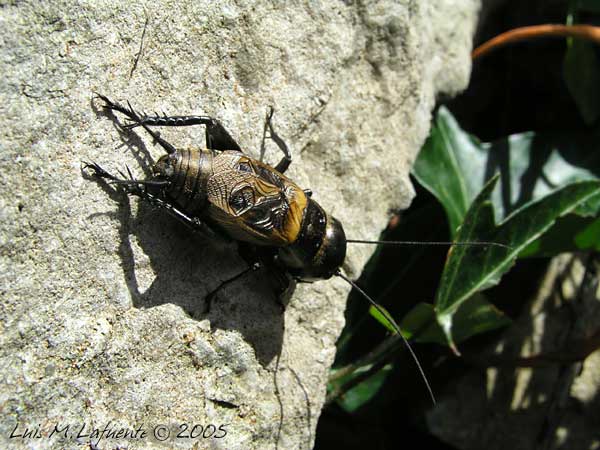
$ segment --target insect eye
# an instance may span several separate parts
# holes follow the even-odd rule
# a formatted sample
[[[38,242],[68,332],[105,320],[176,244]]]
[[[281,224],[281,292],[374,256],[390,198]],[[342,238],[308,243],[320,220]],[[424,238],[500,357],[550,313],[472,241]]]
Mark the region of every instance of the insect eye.
[[[244,212],[253,206],[255,202],[254,192],[252,188],[247,186],[233,193],[232,194],[229,200],[229,205],[236,214],[240,214]]]
[[[237,169],[242,172],[253,173],[253,170],[251,166],[248,162],[242,161],[244,162],[241,162],[237,165]]]

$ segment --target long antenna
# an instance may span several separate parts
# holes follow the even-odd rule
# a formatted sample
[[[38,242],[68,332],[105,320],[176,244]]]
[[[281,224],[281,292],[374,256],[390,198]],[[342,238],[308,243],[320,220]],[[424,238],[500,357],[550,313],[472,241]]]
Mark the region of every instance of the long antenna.
[[[427,241],[423,242],[419,241],[399,241],[377,240],[373,241],[369,240],[347,239],[346,241],[349,243],[368,244],[372,244],[376,245],[381,244],[402,246],[404,245],[408,246],[412,245],[427,246],[495,246],[509,249],[513,247],[507,245],[495,242],[483,241],[464,241],[460,242],[442,241]]]
[[[351,279],[342,274],[339,269],[335,274],[350,284],[355,289],[366,298],[373,307],[389,321],[395,330],[396,334],[400,336],[412,357],[418,369],[425,384],[434,405],[436,404],[436,400],[430,385],[422,367],[415,353],[406,338],[402,334],[399,326],[385,309],[384,309],[377,303]]]

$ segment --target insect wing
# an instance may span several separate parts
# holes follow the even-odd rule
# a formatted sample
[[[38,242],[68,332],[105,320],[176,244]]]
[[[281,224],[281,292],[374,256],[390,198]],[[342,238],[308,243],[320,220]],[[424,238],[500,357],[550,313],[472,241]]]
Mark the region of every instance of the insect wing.
[[[209,182],[208,196],[211,206],[208,213],[211,219],[234,239],[261,245],[286,246],[295,241],[301,228],[303,214],[307,203],[306,195],[296,184],[269,166],[239,153],[224,152],[215,158],[215,171]],[[227,164],[216,159],[227,159]]]

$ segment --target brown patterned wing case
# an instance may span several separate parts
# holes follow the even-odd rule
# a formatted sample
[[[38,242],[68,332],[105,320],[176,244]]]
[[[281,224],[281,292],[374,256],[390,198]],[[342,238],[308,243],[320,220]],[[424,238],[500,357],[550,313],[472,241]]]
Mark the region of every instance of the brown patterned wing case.
[[[303,215],[308,200],[304,192],[296,184],[269,166],[238,152],[226,151],[215,155],[213,163],[213,173],[209,178],[207,185],[209,207],[207,213],[211,221],[221,228],[234,239],[259,245],[278,246],[285,246],[294,242],[300,232]]]

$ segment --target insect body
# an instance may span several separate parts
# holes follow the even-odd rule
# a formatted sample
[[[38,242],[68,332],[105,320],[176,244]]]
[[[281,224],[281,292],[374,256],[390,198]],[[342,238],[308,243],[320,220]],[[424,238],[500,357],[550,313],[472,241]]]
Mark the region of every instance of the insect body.
[[[331,278],[345,260],[346,240],[342,224],[311,198],[311,191],[304,191],[283,174],[291,163],[291,156],[286,145],[273,129],[271,121],[273,110],[269,110],[265,128],[269,128],[271,137],[283,151],[284,157],[275,168],[244,154],[239,146],[217,120],[207,116],[148,117],[139,115],[131,108],[114,103],[104,96],[99,96],[105,103],[106,109],[122,112],[132,121],[127,127],[143,126],[167,152],[153,167],[153,177],[149,180],[119,179],[111,175],[95,164],[88,165],[97,175],[126,186],[129,193],[139,196],[165,209],[195,229],[207,226],[214,231],[231,239],[264,248],[257,252],[263,256],[271,249],[272,262],[294,278],[306,281]],[[206,125],[206,148],[177,149],[151,130],[149,126],[183,126],[197,124]]]
[[[293,182],[275,169],[236,150],[190,149],[171,153],[161,157],[154,167],[154,182],[163,182],[162,195],[191,217],[198,218],[234,240],[258,246],[276,247],[276,261],[293,276],[303,280],[311,280],[331,277],[344,261],[346,246],[344,231],[339,221],[329,215],[308,195]]]

